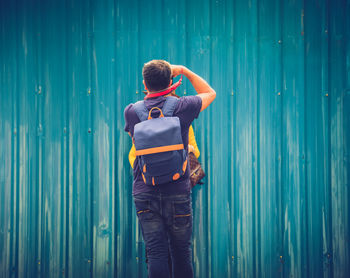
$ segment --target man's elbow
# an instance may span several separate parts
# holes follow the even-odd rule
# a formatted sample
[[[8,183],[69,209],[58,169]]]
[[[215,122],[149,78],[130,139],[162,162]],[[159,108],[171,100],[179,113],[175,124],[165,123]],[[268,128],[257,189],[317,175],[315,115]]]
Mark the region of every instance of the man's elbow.
[[[216,91],[212,89],[210,92],[211,100],[210,98],[210,103],[211,103],[215,100],[216,96]]]
[[[202,106],[201,111],[205,110],[214,100],[216,97],[216,92],[213,90],[210,91],[205,94],[200,95],[200,96],[202,99]]]
[[[216,91],[214,90],[212,90],[213,97],[213,101],[216,97]]]

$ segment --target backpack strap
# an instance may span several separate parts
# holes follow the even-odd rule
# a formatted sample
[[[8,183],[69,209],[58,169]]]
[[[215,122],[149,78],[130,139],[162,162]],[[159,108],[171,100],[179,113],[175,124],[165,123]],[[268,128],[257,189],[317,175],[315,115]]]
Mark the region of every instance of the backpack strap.
[[[171,96],[167,96],[166,99],[162,109],[163,115],[166,117],[170,117],[172,116],[177,105],[178,99],[178,98]]]
[[[141,122],[147,120],[149,112],[145,105],[144,101],[139,101],[134,104],[133,103],[133,107],[137,115]]]

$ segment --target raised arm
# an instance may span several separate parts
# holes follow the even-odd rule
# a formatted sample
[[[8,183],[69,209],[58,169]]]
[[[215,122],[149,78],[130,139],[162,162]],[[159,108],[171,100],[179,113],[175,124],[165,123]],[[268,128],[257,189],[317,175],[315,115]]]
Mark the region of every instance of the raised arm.
[[[212,103],[216,96],[216,93],[214,89],[212,89],[208,83],[198,75],[193,72],[184,66],[176,65],[171,65],[172,71],[172,76],[175,77],[180,74],[183,73],[189,80],[194,88],[201,98],[202,99],[202,103],[201,112],[205,109]]]

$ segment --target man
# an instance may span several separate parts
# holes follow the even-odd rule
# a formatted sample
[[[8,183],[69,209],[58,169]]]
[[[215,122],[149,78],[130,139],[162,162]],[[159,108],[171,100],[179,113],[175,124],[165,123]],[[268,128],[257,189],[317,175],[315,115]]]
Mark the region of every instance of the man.
[[[173,265],[172,270],[173,277],[193,277],[191,240],[192,236],[192,222],[191,187],[189,176],[189,167],[187,167],[184,175],[174,181],[154,186],[145,184],[143,180],[137,157],[134,163],[133,174],[133,194],[136,210],[147,252],[149,277],[169,277],[168,258],[168,250],[170,250]],[[200,111],[206,109],[216,96],[216,92],[199,76],[184,66],[172,65],[162,60],[152,60],[143,66],[143,82],[149,98],[145,99],[144,103],[149,112],[154,107],[162,108],[168,94],[164,96],[152,97],[157,95],[172,85],[172,78],[182,74],[187,77],[198,94],[197,96],[189,96],[180,98],[172,115],[179,118],[181,127],[181,135],[184,146],[188,149],[189,128],[193,120],[198,117]],[[126,107],[124,112],[125,122],[125,130],[132,138],[134,134],[134,126],[141,121],[133,108],[133,103]]]

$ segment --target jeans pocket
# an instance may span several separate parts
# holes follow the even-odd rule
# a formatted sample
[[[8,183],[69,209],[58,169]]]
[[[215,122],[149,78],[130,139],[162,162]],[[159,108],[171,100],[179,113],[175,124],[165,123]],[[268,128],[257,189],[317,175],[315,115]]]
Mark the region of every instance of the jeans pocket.
[[[137,214],[138,217],[140,221],[143,221],[152,220],[153,213],[152,212],[150,208],[150,201],[148,200],[144,200],[134,199],[135,206]]]
[[[192,219],[192,210],[191,203],[190,199],[185,201],[174,201],[173,204],[173,224],[174,230],[183,229],[185,229],[191,227]]]

